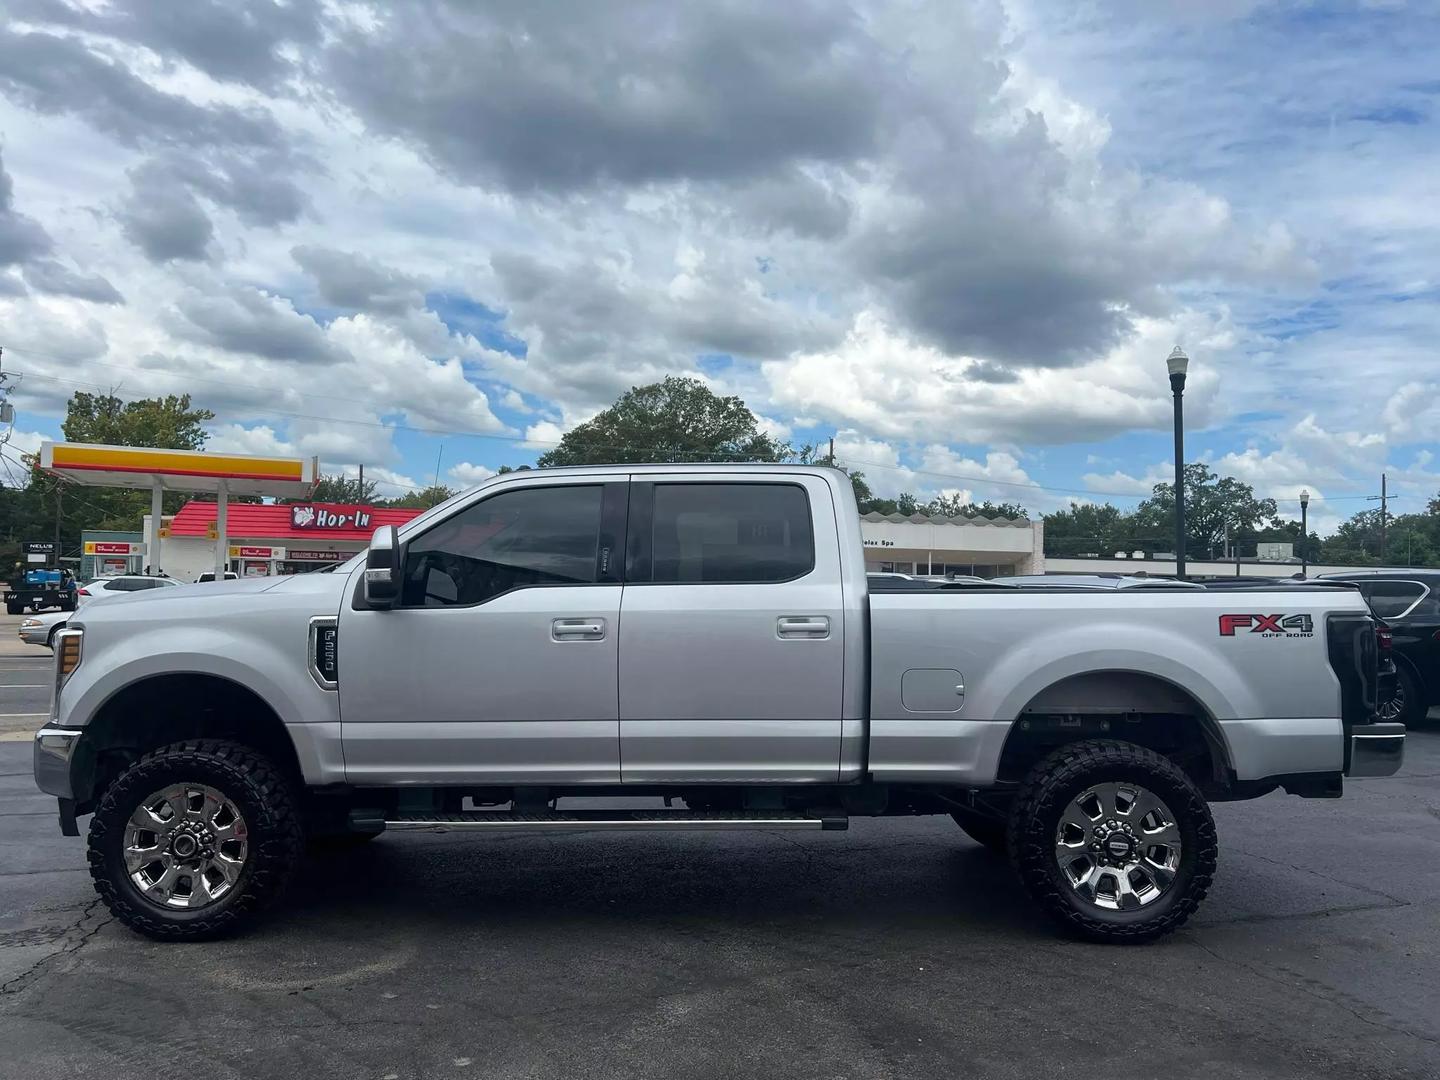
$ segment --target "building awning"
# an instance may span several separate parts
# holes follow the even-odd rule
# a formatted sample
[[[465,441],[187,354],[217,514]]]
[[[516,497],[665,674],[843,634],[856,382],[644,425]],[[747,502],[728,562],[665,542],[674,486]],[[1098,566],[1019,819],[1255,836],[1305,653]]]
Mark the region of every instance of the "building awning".
[[[280,497],[302,497],[312,489],[318,472],[316,458],[289,458],[91,444],[45,442],[41,448],[40,462],[42,469],[84,485],[150,490],[158,479],[163,489],[184,492],[217,492],[223,484],[229,494]]]

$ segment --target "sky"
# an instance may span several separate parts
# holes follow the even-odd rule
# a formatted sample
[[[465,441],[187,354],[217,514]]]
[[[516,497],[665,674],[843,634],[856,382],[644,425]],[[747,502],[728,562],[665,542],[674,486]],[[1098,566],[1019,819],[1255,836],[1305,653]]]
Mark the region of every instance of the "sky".
[[[1177,343],[1189,354],[1186,457],[1248,482],[1293,517],[1303,488],[1320,532],[1364,508],[1386,472],[1395,513],[1418,511],[1440,488],[1440,127],[1440,3],[1370,0],[1107,0],[719,0],[715,3],[421,0],[379,5],[328,0],[0,0],[0,335],[5,371],[20,372],[10,456],[57,436],[66,400],[77,389],[134,397],[186,392],[212,412],[210,449],[318,456],[326,472],[365,471],[387,497],[436,481],[459,487],[534,458],[631,386],[682,373],[744,398],[771,433],[797,444],[826,442],[880,494],[954,492],[1049,511],[1079,500],[1131,504],[1174,471],[1166,356]]]

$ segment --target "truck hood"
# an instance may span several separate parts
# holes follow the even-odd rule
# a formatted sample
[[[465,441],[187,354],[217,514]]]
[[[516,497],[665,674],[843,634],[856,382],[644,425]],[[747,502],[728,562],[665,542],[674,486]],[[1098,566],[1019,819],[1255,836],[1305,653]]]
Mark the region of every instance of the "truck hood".
[[[103,610],[109,612],[145,605],[144,611],[153,612],[160,606],[175,617],[267,603],[260,595],[274,592],[312,598],[320,608],[338,607],[339,598],[349,580],[349,574],[325,573],[198,583],[94,598],[81,608],[84,619]]]

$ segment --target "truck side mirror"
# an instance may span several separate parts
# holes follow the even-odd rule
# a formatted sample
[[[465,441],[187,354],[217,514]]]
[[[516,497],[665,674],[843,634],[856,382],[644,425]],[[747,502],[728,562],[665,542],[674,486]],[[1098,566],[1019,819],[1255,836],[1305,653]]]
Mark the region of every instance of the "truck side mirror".
[[[401,559],[401,549],[394,526],[387,525],[375,529],[367,555],[364,576],[365,599],[372,608],[390,609],[399,598],[402,574]]]

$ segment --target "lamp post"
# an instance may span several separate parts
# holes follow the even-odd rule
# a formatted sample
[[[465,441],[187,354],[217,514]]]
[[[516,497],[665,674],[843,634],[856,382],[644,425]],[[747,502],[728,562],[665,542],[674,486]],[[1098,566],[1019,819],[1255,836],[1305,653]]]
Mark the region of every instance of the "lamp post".
[[[1176,514],[1176,575],[1178,580],[1186,580],[1185,547],[1185,513],[1183,427],[1183,395],[1189,359],[1181,347],[1176,345],[1167,358],[1167,367],[1173,395],[1174,412],[1175,492]]]
[[[1301,541],[1302,577],[1307,576],[1308,564],[1306,552],[1308,547],[1308,506],[1310,495],[1307,489],[1302,489],[1300,496],[1300,503],[1302,514],[1302,534]]]

